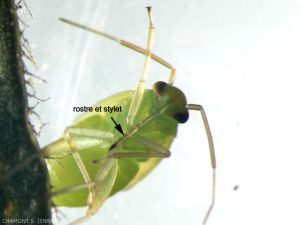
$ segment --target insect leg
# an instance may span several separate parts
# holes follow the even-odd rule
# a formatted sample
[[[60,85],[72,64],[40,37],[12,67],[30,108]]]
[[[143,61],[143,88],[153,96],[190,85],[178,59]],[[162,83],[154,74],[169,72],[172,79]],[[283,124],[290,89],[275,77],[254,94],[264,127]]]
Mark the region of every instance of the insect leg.
[[[70,133],[69,128],[67,128],[64,133],[65,135],[65,139],[67,142],[69,146],[73,157],[83,177],[86,184],[88,184],[92,182],[92,180],[81,158],[77,150],[75,145],[73,144]],[[87,204],[90,205],[92,200],[92,188],[89,184],[88,187],[89,192],[88,197]]]
[[[109,34],[93,29],[88,27],[69,20],[62,18],[60,18],[61,21],[70,25],[87,31],[103,37],[118,43],[125,47],[126,47],[137,52],[141,54],[146,55],[148,54],[148,50],[145,49],[139,46],[125,40],[120,39]],[[171,70],[169,76],[168,83],[172,85],[174,82],[176,74],[176,68],[171,64],[165,60],[155,54],[151,52],[150,55],[151,59],[155,61],[165,67]]]
[[[90,184],[92,183],[92,180],[80,156],[77,148],[75,143],[73,142],[71,134],[72,135],[81,135],[87,137],[99,138],[101,135],[94,130],[92,129],[85,129],[81,128],[67,127],[64,133],[66,142],[67,142],[72,155],[83,177],[86,184],[88,184],[88,189],[89,192],[87,202],[87,206],[91,206],[93,199],[92,185],[89,185]],[[92,132],[95,131],[95,133]]]
[[[147,7],[147,9],[149,20],[148,38],[147,43],[147,51],[141,76],[140,77],[137,87],[133,95],[133,97],[130,105],[129,110],[127,117],[127,122],[129,126],[133,124],[133,122],[141,103],[145,88],[146,80],[151,57],[151,52],[153,44],[155,29],[153,25],[152,15],[151,11],[151,7]]]
[[[215,199],[216,181],[216,160],[214,147],[213,140],[209,125],[208,120],[206,116],[205,112],[202,106],[200,105],[192,104],[188,104],[186,107],[187,109],[192,110],[200,111],[203,122],[206,132],[210,153],[211,162],[211,166],[213,170],[213,176],[212,174],[213,179],[212,186],[212,194],[211,203],[207,211],[202,224],[205,225],[211,213],[215,203]]]
[[[132,150],[121,149],[117,147],[115,149],[111,149],[111,151],[109,151],[108,156],[110,158],[123,158],[134,157],[138,157],[145,158],[143,157],[152,158],[165,158],[170,156],[171,154],[169,150],[163,146],[157,143],[156,143],[149,139],[139,136],[135,135],[131,137],[137,142],[147,147],[148,149],[144,151],[140,151]]]
[[[77,225],[83,223],[96,213],[101,206],[107,198],[108,198],[116,179],[118,165],[116,160],[114,159],[106,159],[101,162],[102,164],[99,169],[94,181],[94,185],[92,187],[93,197],[90,205],[88,205],[88,209],[86,213],[87,214],[71,223],[73,225]]]
[[[85,149],[91,147],[97,146],[100,149],[107,147],[107,146],[111,141],[113,137],[113,134],[109,132],[97,130],[98,129],[84,128],[71,126],[67,128],[69,132],[72,136],[72,140],[73,144],[77,147],[78,150]],[[62,140],[64,139],[60,139],[55,142],[50,144],[50,145],[44,147],[40,153],[41,156],[47,158],[55,158],[57,155],[60,159],[60,155],[69,154],[70,154],[70,149],[69,144],[64,141]]]
[[[169,75],[168,84],[173,85],[176,75],[176,68],[168,62],[160,57],[153,53],[150,53],[150,55],[151,59],[152,59],[160,64],[165,67],[171,70]],[[147,50],[136,45],[132,43],[128,42],[124,40],[120,40],[120,44],[129,48],[144,55],[146,55],[148,51]]]
[[[78,149],[82,149],[94,146],[98,146],[100,150],[104,146],[110,144],[113,136],[110,132],[100,131],[95,129],[91,129],[74,127],[69,127],[69,130],[72,135],[80,138],[85,138],[85,141],[81,141],[76,138],[73,138],[73,142],[76,145]],[[7,179],[24,168],[27,165],[31,162],[41,157],[53,159],[62,157],[66,154],[70,154],[70,148],[68,144],[60,139],[59,140],[45,147],[37,153],[29,156],[25,159],[24,159],[22,163],[17,165],[11,170],[6,173],[5,179]]]
[[[51,197],[53,197],[64,194],[80,190],[88,188],[90,185],[91,187],[95,185],[95,182],[90,182],[92,183],[86,183],[82,184],[74,185],[70,187],[65,188],[55,191],[51,193]]]

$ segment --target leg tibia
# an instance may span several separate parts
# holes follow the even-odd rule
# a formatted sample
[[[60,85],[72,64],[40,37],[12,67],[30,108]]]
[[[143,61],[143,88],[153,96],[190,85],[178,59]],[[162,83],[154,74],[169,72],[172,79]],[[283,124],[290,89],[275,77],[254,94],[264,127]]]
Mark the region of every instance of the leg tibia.
[[[207,136],[208,143],[210,154],[211,164],[212,170],[213,168],[212,183],[211,202],[209,207],[204,217],[202,225],[205,225],[213,209],[215,203],[216,185],[216,160],[214,146],[211,132],[206,114],[202,106],[200,105],[193,104],[189,104],[185,107],[190,110],[195,110],[200,112],[206,132]]]

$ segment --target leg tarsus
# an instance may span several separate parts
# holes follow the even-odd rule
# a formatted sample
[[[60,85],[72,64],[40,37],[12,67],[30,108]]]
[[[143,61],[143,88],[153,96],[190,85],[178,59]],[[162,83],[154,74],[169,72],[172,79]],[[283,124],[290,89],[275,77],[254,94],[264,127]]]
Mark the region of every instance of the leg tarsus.
[[[212,186],[212,190],[211,203],[207,211],[203,220],[203,225],[206,225],[208,219],[214,207],[215,203],[215,196],[216,192],[215,194],[216,186],[216,169],[213,169],[213,174],[212,178],[213,176]]]

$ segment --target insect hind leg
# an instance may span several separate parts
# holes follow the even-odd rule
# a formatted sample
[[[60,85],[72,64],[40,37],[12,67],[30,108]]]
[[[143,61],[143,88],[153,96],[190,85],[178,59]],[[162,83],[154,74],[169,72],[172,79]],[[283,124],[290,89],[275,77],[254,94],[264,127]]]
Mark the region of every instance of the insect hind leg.
[[[88,191],[87,205],[89,206],[92,204],[93,198],[93,192],[92,187],[93,182],[89,173],[86,168],[84,163],[78,151],[78,149],[75,143],[71,137],[75,135],[83,137],[87,137],[91,138],[98,139],[108,140],[113,137],[112,134],[111,134],[107,132],[103,132],[92,129],[81,128],[73,127],[70,127],[66,128],[64,133],[65,139],[69,146],[69,149],[82,175],[86,185],[87,185]]]
[[[66,142],[67,142],[69,146],[73,157],[83,177],[86,184],[89,184],[93,181],[92,180],[79,154],[75,145],[72,141],[70,129],[72,128],[68,127],[65,131],[64,133]],[[89,192],[88,197],[87,204],[90,205],[92,201],[92,187],[89,185],[88,186],[88,190]]]
[[[99,169],[95,177],[94,182],[92,188],[93,198],[90,205],[88,205],[88,208],[86,214],[78,219],[72,222],[70,225],[77,225],[81,224],[86,221],[91,217],[97,212],[104,202],[109,196],[114,185],[117,174],[118,165],[116,160],[114,159],[106,159],[101,162],[102,164]]]
[[[88,188],[91,190],[92,196],[90,193],[88,197],[92,197],[85,215],[73,221],[68,225],[77,225],[81,224],[85,222],[90,218],[97,212],[104,202],[109,196],[114,185],[117,173],[118,164],[115,159],[110,159],[106,158],[97,163],[101,163],[101,164],[97,173],[94,179],[91,183],[87,183],[75,185],[74,186],[65,188],[52,193],[52,197],[63,194]]]
[[[200,105],[192,104],[188,104],[186,107],[187,109],[192,110],[199,111],[201,114],[207,137],[210,154],[211,164],[212,170],[213,168],[212,181],[212,189],[211,202],[209,207],[203,220],[203,223],[201,224],[205,225],[213,209],[215,203],[216,187],[216,160],[214,147],[213,140],[211,132],[206,114],[203,107]]]

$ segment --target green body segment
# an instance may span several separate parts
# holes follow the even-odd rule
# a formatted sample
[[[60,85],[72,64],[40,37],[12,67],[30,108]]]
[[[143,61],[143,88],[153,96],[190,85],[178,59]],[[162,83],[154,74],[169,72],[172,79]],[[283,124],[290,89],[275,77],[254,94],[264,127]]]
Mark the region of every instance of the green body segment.
[[[88,142],[96,142],[93,146],[86,148],[76,147],[86,167],[88,172],[93,180],[97,173],[102,167],[104,161],[109,159],[105,158],[111,146],[123,136],[114,128],[115,126],[111,119],[112,116],[116,122],[121,124],[125,134],[129,128],[126,121],[130,104],[132,99],[133,91],[126,91],[114,95],[99,102],[93,107],[117,106],[121,106],[123,112],[95,112],[85,113],[75,120],[71,126],[78,128],[89,128],[112,133],[114,137],[107,143],[97,144],[100,140],[90,138],[78,137],[74,138],[74,144]],[[72,154],[65,154],[70,148],[63,137],[47,146],[43,150],[57,153],[48,155],[47,163],[49,170],[53,191],[57,191],[66,188],[85,183],[82,175],[74,160]],[[122,149],[129,151],[142,151],[146,152],[150,150],[141,143],[137,143],[134,137],[136,135],[150,140],[163,146],[164,148],[169,149],[176,135],[178,123],[175,119],[162,113],[156,116],[148,123],[137,131],[134,135],[121,144]],[[109,196],[110,196],[122,190],[126,190],[134,185],[142,179],[160,162],[161,158],[135,158],[130,157],[126,158],[115,159],[117,164],[117,172],[115,177],[111,178],[112,187]],[[54,205],[59,206],[75,207],[84,206],[87,204],[88,189],[73,191],[53,197]],[[153,90],[145,90],[142,102],[134,122],[133,126],[155,112],[161,107]]]

